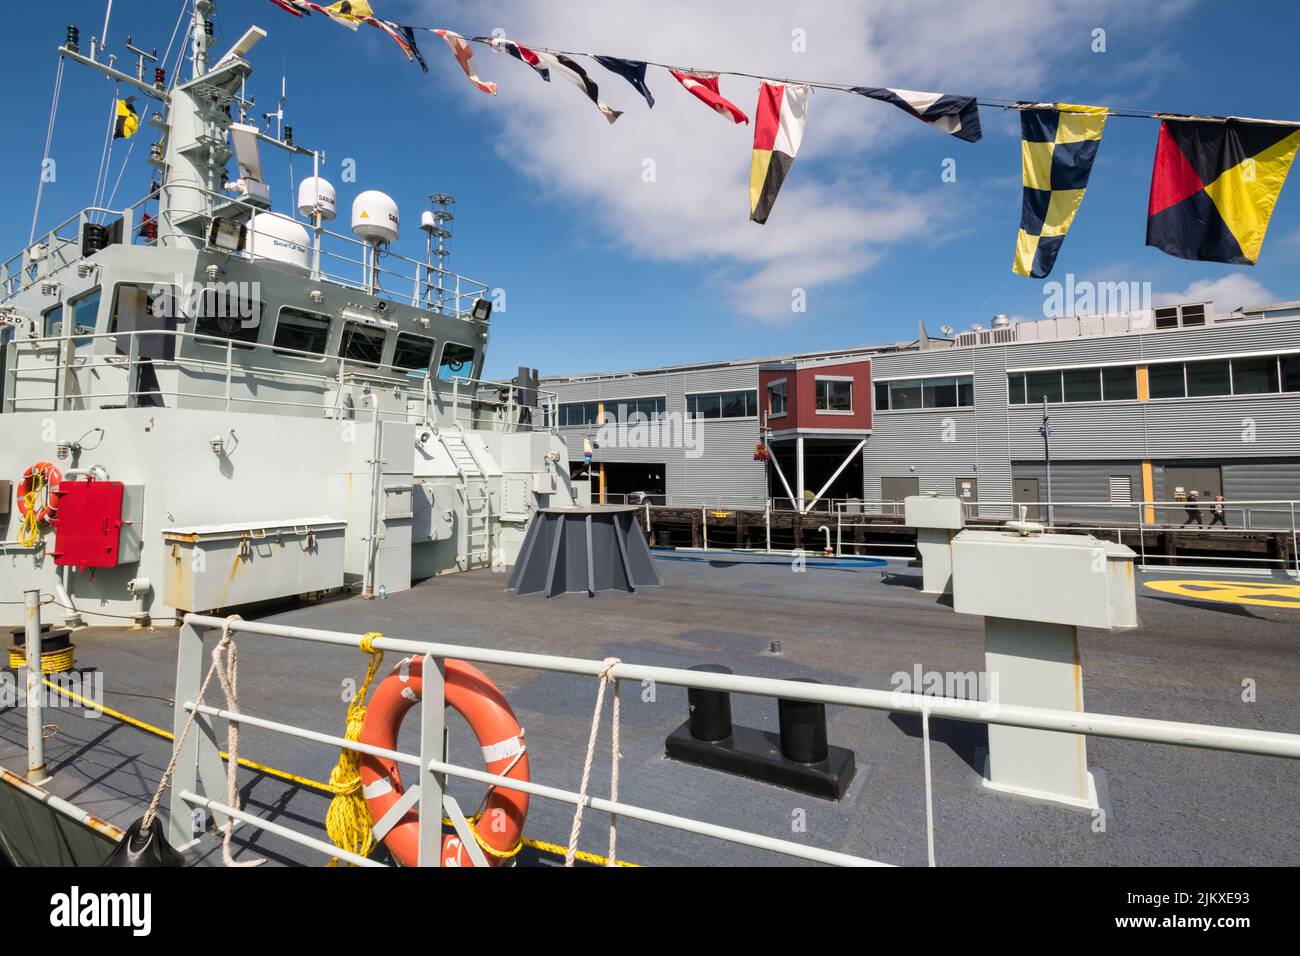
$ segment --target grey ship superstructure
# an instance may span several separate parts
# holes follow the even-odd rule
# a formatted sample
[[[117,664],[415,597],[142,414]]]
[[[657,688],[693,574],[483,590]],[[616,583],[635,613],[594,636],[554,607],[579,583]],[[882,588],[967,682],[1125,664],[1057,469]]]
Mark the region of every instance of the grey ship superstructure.
[[[315,175],[298,189],[298,216],[274,209],[261,169],[261,147],[311,158],[318,173],[322,154],[294,143],[288,127],[273,133],[243,123],[242,89],[253,71],[247,53],[266,34],[255,26],[224,56],[209,50],[212,0],[195,0],[191,77],[171,86],[119,71],[69,37],[59,54],[112,77],[126,92],[159,105],[138,135],[158,134],[151,159],[161,178],[144,199],[120,210],[86,208],[0,266],[0,304],[5,350],[0,476],[12,479],[0,517],[0,598],[17,601],[26,587],[51,593],[70,623],[138,622],[351,586],[380,597],[440,572],[513,563],[528,517],[537,507],[572,503],[563,443],[542,424],[556,420],[530,374],[508,383],[481,383],[493,301],[487,286],[443,271],[443,241],[421,263],[390,250],[399,235],[398,205],[381,193],[365,191],[353,203],[353,236],[329,230],[335,199],[331,185]],[[41,488],[34,504],[48,519],[24,528],[19,477],[44,461],[44,478],[57,467],[61,483]],[[431,240],[446,225],[445,202],[422,223]]]

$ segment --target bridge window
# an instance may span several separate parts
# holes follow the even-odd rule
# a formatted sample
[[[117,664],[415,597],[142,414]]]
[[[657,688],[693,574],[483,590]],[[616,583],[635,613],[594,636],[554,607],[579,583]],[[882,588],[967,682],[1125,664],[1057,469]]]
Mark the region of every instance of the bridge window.
[[[214,284],[204,288],[199,299],[198,314],[194,316],[194,330],[197,335],[213,338],[229,339],[239,348],[250,348],[258,342],[265,304],[242,291],[239,283],[232,282],[224,285]],[[220,344],[209,341],[203,344],[214,345]]]
[[[444,346],[438,370],[438,378],[445,381],[457,378],[467,379],[472,378],[475,352],[472,347],[448,341]]]
[[[274,338],[275,351],[288,351],[323,356],[327,350],[331,321],[329,317],[285,306],[280,311]]]
[[[346,322],[342,340],[340,344],[340,355],[345,359],[375,365],[381,364],[386,335],[384,330],[370,327],[356,322]]]
[[[435,339],[410,333],[400,333],[397,338],[392,364],[394,368],[427,373],[431,365],[435,346]]]

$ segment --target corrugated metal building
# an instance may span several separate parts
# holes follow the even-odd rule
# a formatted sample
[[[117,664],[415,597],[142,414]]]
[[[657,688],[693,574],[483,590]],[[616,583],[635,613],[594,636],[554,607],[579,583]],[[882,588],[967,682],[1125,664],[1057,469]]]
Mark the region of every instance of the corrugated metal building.
[[[594,439],[593,487],[598,498],[602,474],[609,497],[633,491],[660,492],[674,503],[762,504],[764,497],[814,494],[860,440],[862,449],[825,496],[887,503],[919,490],[960,495],[990,516],[1010,513],[1012,502],[1048,500],[1042,423],[1045,397],[1050,418],[1052,500],[1063,502],[1181,501],[1195,489],[1206,502],[1221,492],[1230,501],[1300,498],[1300,303],[1278,303],[1215,316],[1209,303],[1191,304],[1122,315],[997,324],[948,339],[922,339],[905,345],[544,380],[543,387],[559,393],[561,432],[580,471],[584,436]],[[784,478],[754,458],[764,427]],[[801,489],[797,490],[795,444],[803,443],[810,463]],[[794,376],[807,376],[796,402]],[[1171,508],[1157,520],[1173,520]]]

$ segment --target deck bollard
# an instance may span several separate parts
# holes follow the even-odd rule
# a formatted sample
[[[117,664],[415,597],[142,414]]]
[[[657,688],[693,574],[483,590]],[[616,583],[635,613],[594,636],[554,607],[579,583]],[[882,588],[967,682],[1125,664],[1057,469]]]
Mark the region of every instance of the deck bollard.
[[[770,732],[732,723],[729,692],[692,688],[688,690],[689,717],[665,739],[665,757],[831,800],[842,799],[855,774],[855,758],[852,750],[828,744],[825,708],[821,703],[778,699],[779,738]],[[707,663],[690,668],[694,671],[730,675],[730,668]],[[801,679],[808,683],[820,683],[810,679]]]
[[[778,699],[778,717],[781,752],[786,758],[802,764],[818,763],[827,759],[829,751],[826,724],[825,705],[819,702]],[[795,678],[800,682],[820,683],[806,678]]]
[[[688,694],[689,725],[691,736],[698,741],[714,743],[729,739],[733,733],[729,692],[690,688]],[[704,664],[692,666],[689,670],[712,673],[733,674],[732,670],[722,665]]]

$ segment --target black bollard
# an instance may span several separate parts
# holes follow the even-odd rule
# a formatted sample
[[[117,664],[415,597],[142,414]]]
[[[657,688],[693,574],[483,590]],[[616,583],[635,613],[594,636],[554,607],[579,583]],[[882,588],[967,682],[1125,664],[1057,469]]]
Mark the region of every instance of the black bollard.
[[[798,763],[811,764],[825,761],[829,754],[824,703],[779,699],[778,704],[781,753],[787,758]],[[801,682],[820,683],[811,679],[795,678]]]
[[[691,736],[696,740],[713,743],[729,739],[733,734],[729,692],[689,688],[688,693],[689,725]],[[694,665],[690,670],[712,673],[731,674],[731,670],[725,666],[712,664]]]

